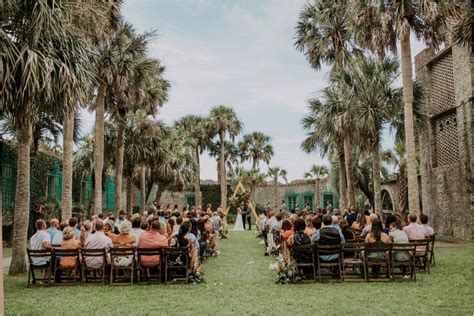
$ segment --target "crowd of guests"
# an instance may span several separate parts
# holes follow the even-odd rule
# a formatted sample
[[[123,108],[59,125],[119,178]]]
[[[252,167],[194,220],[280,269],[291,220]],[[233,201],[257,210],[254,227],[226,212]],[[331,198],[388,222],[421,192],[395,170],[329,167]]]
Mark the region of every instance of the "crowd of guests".
[[[111,213],[95,215],[88,219],[80,219],[73,217],[66,221],[60,221],[55,218],[49,220],[49,228],[43,219],[37,220],[35,224],[36,232],[30,239],[30,250],[41,250],[54,248],[69,249],[103,249],[133,247],[142,248],[179,247],[189,247],[191,260],[191,274],[198,279],[202,270],[200,266],[203,260],[210,256],[215,256],[219,255],[218,240],[225,236],[226,230],[224,215],[220,207],[214,212],[209,204],[204,212],[200,209],[180,210],[176,207],[171,210],[154,210],[149,208],[146,216],[137,213],[127,217],[126,211],[120,211],[117,218]],[[57,263],[64,268],[74,268],[78,258],[71,257],[64,257]],[[97,268],[103,265],[103,257],[88,257],[86,262],[88,267]],[[141,259],[144,264],[160,264],[160,256],[144,256]],[[126,257],[119,257],[113,264],[119,266],[128,266],[133,258]],[[48,264],[50,258],[33,258],[34,265],[41,265]],[[45,276],[51,272],[46,270]]]
[[[409,214],[403,219],[398,215],[388,214],[383,222],[377,213],[359,212],[353,207],[351,208],[342,212],[340,211],[329,212],[325,209],[319,209],[315,212],[301,211],[290,213],[283,211],[278,212],[270,211],[261,214],[257,223],[258,235],[266,246],[265,255],[278,254],[282,248],[290,249],[294,245],[304,245],[314,243],[325,245],[341,244],[348,240],[361,240],[367,244],[374,244],[407,243],[411,240],[424,240],[427,236],[434,235],[434,230],[428,224],[428,216],[424,215]],[[326,256],[321,256],[321,260],[330,261],[337,259],[339,255],[335,254]],[[405,254],[401,253],[397,255],[403,256]]]

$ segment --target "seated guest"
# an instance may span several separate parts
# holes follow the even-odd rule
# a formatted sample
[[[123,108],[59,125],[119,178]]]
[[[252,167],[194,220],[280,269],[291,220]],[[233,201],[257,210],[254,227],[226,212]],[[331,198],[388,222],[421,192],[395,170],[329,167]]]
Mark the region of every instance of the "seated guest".
[[[305,233],[310,237],[314,234],[315,230],[314,226],[313,228],[312,219],[313,219],[312,216],[307,216],[306,219],[306,226]]]
[[[135,237],[131,232],[131,223],[128,221],[124,222],[120,226],[120,234],[116,235],[110,232],[110,231],[106,233],[109,238],[111,238],[113,243],[115,247],[129,247],[133,246],[136,241]]]
[[[390,232],[389,228],[390,224],[397,221],[395,215],[391,214],[388,214],[386,217],[384,224],[384,233],[388,234]]]
[[[366,235],[365,239],[365,243],[368,244],[372,244],[381,242],[382,243],[387,244],[391,243],[389,236],[385,233],[383,231],[383,226],[381,221],[377,218],[372,220],[371,228],[370,232]]]
[[[140,240],[141,234],[145,231],[141,228],[142,222],[142,217],[138,214],[134,214],[131,218],[131,227],[132,225],[131,232],[132,234],[135,238],[135,244],[134,242],[133,246],[138,246],[139,238]]]
[[[126,218],[126,212],[123,210],[122,209],[119,213],[119,217],[117,221],[115,222],[115,226],[116,230],[120,231],[120,229],[123,223],[128,222],[128,220]]]
[[[344,240],[352,240],[354,239],[354,235],[352,231],[351,231],[349,227],[348,222],[346,219],[340,219],[339,222],[339,226],[344,237]]]
[[[95,233],[88,236],[85,242],[85,249],[104,249],[107,251],[114,246],[111,239],[105,235],[104,230],[104,223],[101,221],[97,221],[95,228]],[[87,266],[94,268],[98,268],[102,266],[103,262],[103,257],[86,257],[86,262]]]
[[[389,230],[390,228],[389,236],[394,244],[400,243],[404,244],[409,243],[409,239],[407,235],[402,229],[400,225],[400,224],[395,221],[389,224]],[[397,251],[394,255],[394,260],[399,261],[405,261],[409,259],[409,253],[405,251]]]
[[[79,248],[84,248],[87,237],[91,234],[92,230],[92,224],[89,220],[85,220],[87,221],[84,221],[81,227],[81,232],[79,242]]]
[[[425,227],[417,223],[417,215],[415,214],[409,214],[408,217],[409,223],[410,221],[409,225],[405,226],[403,229],[408,236],[409,240],[421,240],[425,239],[426,231]]]
[[[63,229],[69,225],[67,221],[62,221],[59,225],[59,230],[54,236],[52,239],[51,244],[54,245],[59,245],[62,243],[63,239]]]
[[[191,230],[187,233],[185,237],[189,240],[190,240],[195,250],[197,250],[198,255],[200,250],[199,236],[200,238],[199,231],[197,225],[197,221],[195,218],[191,218],[189,221],[191,225]]]
[[[294,233],[292,225],[290,221],[288,220],[284,220],[282,223],[282,230],[283,234],[282,235],[282,240],[286,242],[287,242],[291,236],[293,236]]]
[[[30,239],[30,249],[35,250],[45,250],[51,248],[51,236],[46,231],[46,223],[42,219],[38,219],[35,224],[37,231]],[[45,265],[49,263],[50,259],[49,257],[32,258],[34,265]]]
[[[323,217],[323,223],[322,228],[316,231],[312,238],[313,241],[320,243],[322,237],[322,244],[338,244],[344,241],[344,237],[341,230],[337,228],[333,225],[333,217],[329,214],[325,214]],[[320,237],[323,232],[324,236]],[[337,232],[337,237],[336,235]]]
[[[358,216],[357,209],[354,207],[356,206],[351,206],[349,210],[348,209],[348,213],[345,218],[348,224],[348,227],[352,227],[352,225],[357,219],[357,214]]]
[[[61,230],[57,229],[59,228],[59,220],[55,218],[54,218],[50,220],[50,227],[45,231],[51,236],[51,240],[55,237],[53,236]]]
[[[140,239],[138,245],[139,248],[159,248],[168,246],[168,239],[163,235],[159,233],[161,224],[158,220],[154,220],[151,224],[150,229],[146,231],[141,234]],[[144,256],[140,258],[142,264],[151,266],[156,265],[160,263],[160,256],[159,255],[155,256]]]
[[[78,219],[75,217],[73,217],[69,219],[69,226],[73,228],[74,234],[74,239],[79,240],[80,238],[81,231],[77,228],[78,224]]]
[[[311,239],[305,232],[306,225],[304,220],[301,218],[296,218],[293,223],[293,236],[289,239],[288,244],[290,248],[295,245],[299,246],[300,245],[307,245],[311,243]],[[305,254],[297,253],[293,255],[293,259],[298,263],[302,263],[311,262],[311,258]],[[309,273],[309,266],[304,271]]]
[[[423,214],[421,215],[420,216],[420,221],[422,225],[425,229],[425,236],[431,236],[435,234],[433,228],[427,225],[428,221],[428,216],[424,214]]]
[[[67,250],[71,250],[78,249],[80,245],[80,244],[79,240],[75,240],[74,237],[74,231],[72,227],[66,227],[63,232],[63,240],[61,244],[61,249]],[[73,268],[76,264],[77,260],[77,256],[73,257],[61,257],[60,262],[60,266],[64,268]]]
[[[373,213],[368,216],[368,220],[367,225],[366,224],[360,235],[360,237],[365,237],[372,229],[372,222],[377,219],[377,220],[379,219],[377,214]],[[383,226],[382,229],[383,231]],[[366,217],[367,219],[367,216]]]
[[[333,220],[331,214],[325,214],[323,217],[323,225],[321,229],[316,231],[312,238],[316,243],[323,245],[335,245],[339,244],[344,241],[344,237],[341,231],[336,228],[332,227]],[[335,260],[339,258],[339,254],[333,254],[329,255],[324,255],[319,258],[324,261],[331,261]]]
[[[365,240],[365,244],[377,244],[375,245],[384,244],[390,244],[391,240],[387,234],[383,232],[383,227],[382,222],[377,218],[373,218],[371,226],[371,231],[366,235]],[[369,258],[376,259],[384,259],[386,255],[384,252],[373,252],[368,255]],[[377,277],[380,271],[380,267],[381,266],[377,265],[372,267],[372,273],[373,277]]]
[[[358,213],[357,216],[356,220],[351,226],[351,228],[354,233],[361,233],[366,224],[366,218],[364,214],[362,213]]]

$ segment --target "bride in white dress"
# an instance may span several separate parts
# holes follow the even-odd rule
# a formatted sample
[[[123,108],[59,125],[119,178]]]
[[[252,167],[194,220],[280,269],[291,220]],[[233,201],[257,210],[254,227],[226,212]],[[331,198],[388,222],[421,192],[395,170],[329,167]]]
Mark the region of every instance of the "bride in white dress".
[[[237,207],[237,215],[235,224],[234,229],[234,231],[244,231],[242,216],[240,207]]]

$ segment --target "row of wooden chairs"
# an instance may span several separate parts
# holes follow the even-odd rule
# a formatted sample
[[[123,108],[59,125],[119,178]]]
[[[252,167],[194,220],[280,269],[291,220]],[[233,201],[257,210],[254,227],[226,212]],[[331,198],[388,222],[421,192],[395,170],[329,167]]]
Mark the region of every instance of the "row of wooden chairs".
[[[108,252],[104,249],[62,249],[53,245],[53,248],[44,250],[35,250],[27,249],[29,261],[28,286],[41,282],[54,285],[59,281],[72,281],[75,285],[78,279],[83,283],[100,282],[105,285],[107,276],[111,285],[126,284],[133,284],[136,274],[138,283],[143,283],[143,280],[160,282],[164,279],[165,283],[182,281],[187,283],[189,274],[188,268],[190,260],[188,247],[137,248],[133,247],[119,248],[110,248]],[[75,259],[75,265],[71,267],[64,267],[60,265],[60,259],[69,257]],[[143,262],[143,257],[160,256],[160,263],[150,265]],[[99,267],[92,266],[87,262],[94,258],[101,258],[102,263]],[[38,277],[34,271],[50,271],[46,276]],[[48,264],[34,264],[39,261],[47,260]],[[130,281],[123,282],[127,274]],[[61,277],[64,272],[69,276]]]
[[[332,245],[311,244],[291,247],[290,253],[299,275],[305,275],[309,280],[316,281],[322,281],[323,272],[330,271],[325,275],[337,281],[365,281],[367,282],[375,280],[379,281],[394,281],[397,276],[407,275],[412,280],[416,282],[416,272],[421,270],[429,273],[429,259],[430,249],[428,240],[420,240],[402,244],[385,244],[381,243],[373,244],[367,244],[356,241],[346,241],[345,243]],[[405,258],[400,259],[399,253],[403,253]],[[373,274],[372,278],[370,274],[371,270],[377,272]],[[335,258],[328,262],[327,258]],[[378,277],[384,274],[384,278]]]

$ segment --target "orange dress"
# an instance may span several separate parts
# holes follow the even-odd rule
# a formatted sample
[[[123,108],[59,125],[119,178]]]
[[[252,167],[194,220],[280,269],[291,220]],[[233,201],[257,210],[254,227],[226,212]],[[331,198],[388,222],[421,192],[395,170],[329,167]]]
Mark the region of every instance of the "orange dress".
[[[64,268],[72,268],[76,265],[77,257],[78,256],[73,256],[75,257],[62,257],[60,260],[60,266]],[[79,247],[79,240],[71,239],[64,241],[61,244],[61,249],[67,250],[68,249],[78,249]]]

